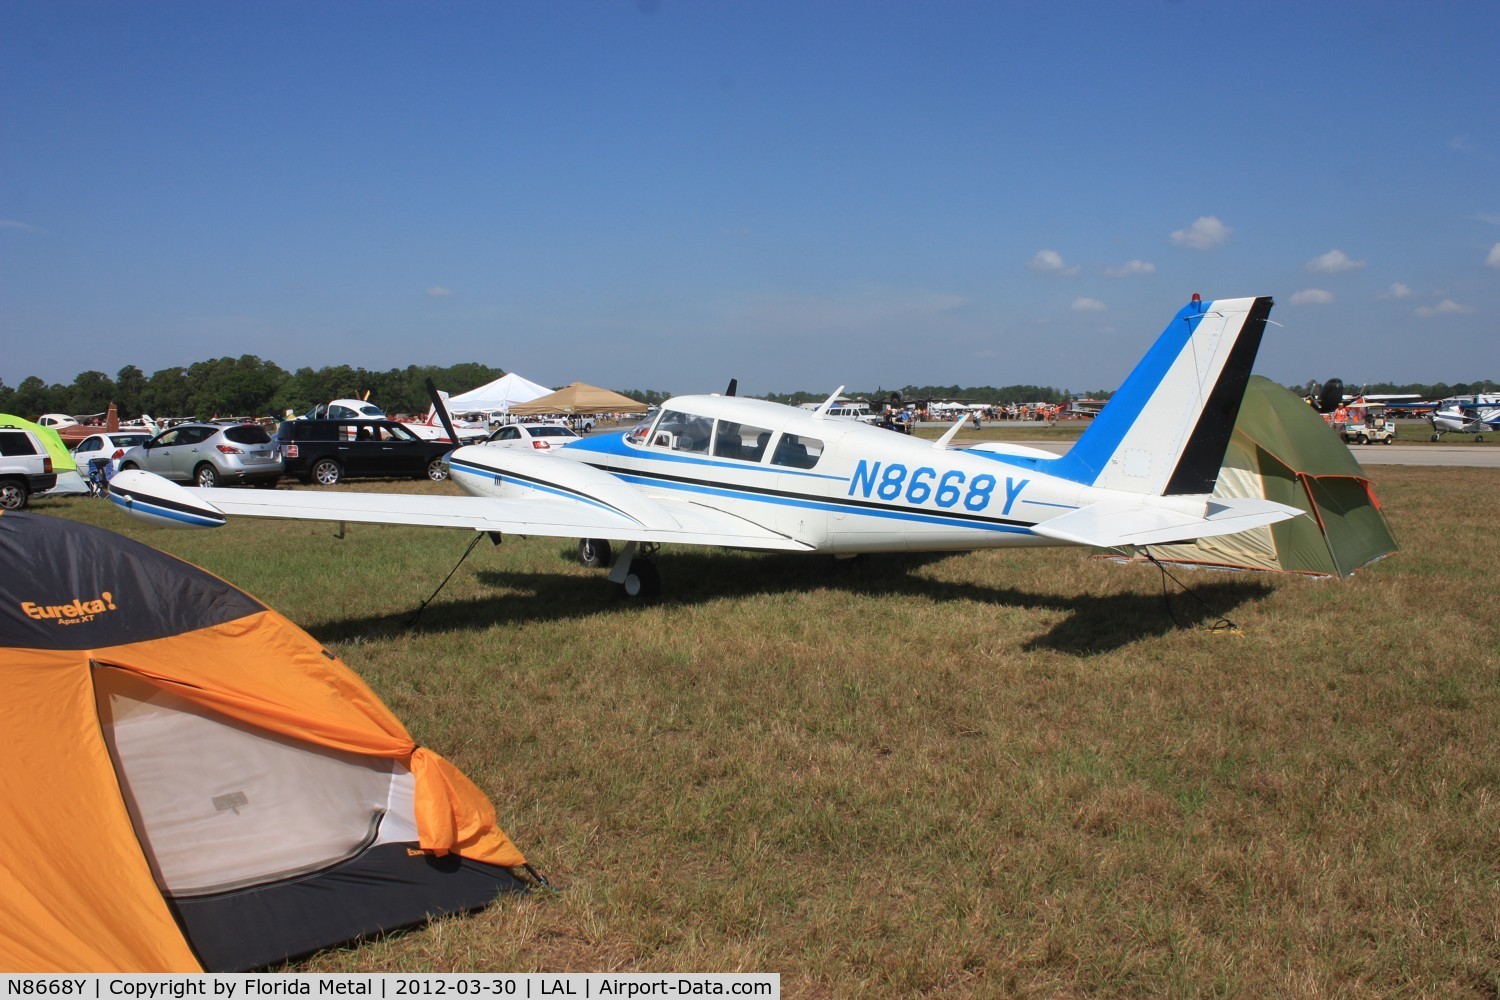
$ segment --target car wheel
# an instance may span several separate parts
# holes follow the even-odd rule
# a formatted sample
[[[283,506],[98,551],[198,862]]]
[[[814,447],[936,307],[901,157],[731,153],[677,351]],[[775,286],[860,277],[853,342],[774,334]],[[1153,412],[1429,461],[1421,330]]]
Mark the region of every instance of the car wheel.
[[[449,477],[449,469],[442,458],[432,460],[428,465],[426,471],[428,480],[436,482],[446,481]]]
[[[337,484],[342,479],[342,470],[338,462],[331,459],[322,459],[315,463],[311,471],[312,478],[318,485],[329,486]]]
[[[127,462],[120,466],[120,471],[136,471],[139,467],[133,462]]]
[[[28,488],[25,482],[20,480],[5,480],[0,482],[0,509],[9,510],[19,510],[26,506],[29,495]]]
[[[196,486],[203,488],[213,488],[219,485],[219,474],[216,468],[210,463],[201,463],[194,471],[194,482]]]
[[[610,543],[605,539],[580,539],[578,546],[578,555],[580,563],[585,567],[598,568],[609,565],[612,559],[612,551]]]

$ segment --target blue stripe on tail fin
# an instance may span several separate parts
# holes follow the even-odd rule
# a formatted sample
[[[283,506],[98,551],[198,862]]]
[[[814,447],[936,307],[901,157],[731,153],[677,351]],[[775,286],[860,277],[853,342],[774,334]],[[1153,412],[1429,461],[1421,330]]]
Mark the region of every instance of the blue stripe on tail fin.
[[[1046,463],[1045,473],[1083,484],[1157,495],[1199,494],[1212,492],[1273,300],[1267,297],[1201,302],[1196,298],[1180,310],[1072,449],[1054,462]]]

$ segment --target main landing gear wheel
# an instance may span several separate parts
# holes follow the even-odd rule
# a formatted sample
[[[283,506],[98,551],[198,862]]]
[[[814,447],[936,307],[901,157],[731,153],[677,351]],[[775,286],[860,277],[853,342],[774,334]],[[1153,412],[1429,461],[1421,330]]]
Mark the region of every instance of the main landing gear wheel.
[[[637,600],[651,600],[660,595],[661,582],[656,565],[648,560],[638,559],[633,561],[621,587],[624,596]]]
[[[610,564],[613,557],[611,545],[606,539],[579,539],[578,550],[578,557],[581,564],[586,567],[593,568],[600,568]]]
[[[616,557],[607,579],[620,587],[621,596],[634,600],[652,600],[660,594],[660,578],[654,559],[658,546],[652,542],[644,544],[632,541],[627,543]]]

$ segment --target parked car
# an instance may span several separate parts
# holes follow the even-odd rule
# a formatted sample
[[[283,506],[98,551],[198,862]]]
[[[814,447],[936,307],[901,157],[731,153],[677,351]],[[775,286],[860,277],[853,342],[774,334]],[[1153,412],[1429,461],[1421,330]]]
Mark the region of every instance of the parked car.
[[[581,439],[580,435],[564,424],[558,423],[539,423],[535,424],[512,424],[499,427],[485,439],[485,444],[502,447],[527,447],[542,450],[569,445]]]
[[[256,424],[231,424],[187,423],[175,426],[128,450],[119,460],[120,470],[142,469],[172,480],[207,487],[243,483],[273,488],[283,472],[283,463],[270,436],[264,428]]]
[[[112,433],[102,432],[91,435],[80,442],[71,450],[81,476],[88,476],[89,463],[96,460],[110,463],[113,469],[118,469],[118,462],[128,450],[142,444],[151,439],[152,435],[149,431],[120,431]]]
[[[27,429],[16,427],[2,427],[0,431],[0,510],[14,510],[25,508],[31,494],[53,489],[57,481],[51,457],[37,435]]]
[[[441,481],[447,479],[449,474],[444,458],[453,447],[452,442],[424,440],[403,424],[390,419],[306,419],[298,418],[280,423],[275,440],[280,449],[286,474],[294,476],[306,483],[332,485],[350,477],[413,477]]]

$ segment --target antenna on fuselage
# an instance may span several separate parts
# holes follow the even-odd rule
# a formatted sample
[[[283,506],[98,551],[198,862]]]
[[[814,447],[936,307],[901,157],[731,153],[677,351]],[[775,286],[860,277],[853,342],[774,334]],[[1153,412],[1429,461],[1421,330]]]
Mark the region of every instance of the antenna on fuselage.
[[[937,450],[945,450],[958,432],[970,418],[967,414],[962,416],[934,443],[932,447]]]
[[[842,385],[831,395],[814,411],[813,416],[820,419],[822,418],[837,399],[841,397],[846,387]]]

